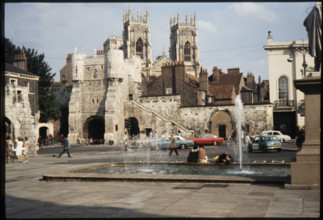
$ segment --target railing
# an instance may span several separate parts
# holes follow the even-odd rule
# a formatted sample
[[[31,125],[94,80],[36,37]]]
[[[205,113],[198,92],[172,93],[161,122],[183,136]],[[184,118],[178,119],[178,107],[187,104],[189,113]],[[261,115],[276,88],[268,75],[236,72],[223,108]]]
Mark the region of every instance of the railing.
[[[295,105],[295,101],[293,100],[276,100],[274,103],[274,107],[294,107]]]

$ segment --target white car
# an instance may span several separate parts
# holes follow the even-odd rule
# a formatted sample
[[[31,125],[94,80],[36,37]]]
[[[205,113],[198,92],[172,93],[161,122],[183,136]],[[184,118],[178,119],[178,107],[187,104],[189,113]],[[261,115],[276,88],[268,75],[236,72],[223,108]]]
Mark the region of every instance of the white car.
[[[273,135],[277,136],[279,140],[283,143],[284,142],[292,140],[290,139],[292,138],[288,135],[285,135],[280,132],[280,131],[271,130],[269,131],[264,131],[260,133],[263,135]]]

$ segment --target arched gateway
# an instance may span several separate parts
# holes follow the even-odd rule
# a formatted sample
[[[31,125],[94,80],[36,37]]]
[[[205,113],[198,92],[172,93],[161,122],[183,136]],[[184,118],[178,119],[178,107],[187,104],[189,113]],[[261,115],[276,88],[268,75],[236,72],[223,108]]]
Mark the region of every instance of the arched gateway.
[[[105,125],[104,118],[99,116],[92,116],[88,118],[84,124],[83,135],[84,138],[103,139],[104,139],[105,127]]]
[[[229,138],[228,137],[229,132],[232,130],[232,123],[231,116],[225,111],[217,111],[212,117],[211,122],[211,133],[212,133],[220,137],[222,137],[225,139]]]
[[[138,120],[134,117],[129,117],[131,118],[126,119],[126,127],[128,131],[128,133],[131,137],[134,136],[138,135],[140,132]]]

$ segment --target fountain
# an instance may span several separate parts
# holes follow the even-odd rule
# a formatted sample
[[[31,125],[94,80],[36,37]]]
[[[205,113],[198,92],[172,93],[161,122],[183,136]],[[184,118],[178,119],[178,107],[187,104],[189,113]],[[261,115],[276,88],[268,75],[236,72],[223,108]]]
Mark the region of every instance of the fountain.
[[[236,122],[237,140],[238,140],[239,160],[240,169],[242,170],[242,126],[244,126],[244,118],[243,105],[241,100],[240,95],[237,95],[235,101],[234,113]]]
[[[242,163],[243,157],[242,153],[243,137],[242,131],[244,124],[243,105],[239,95],[235,98],[234,117],[236,123],[237,137],[237,144],[230,144],[234,149],[234,154],[239,156],[239,164],[234,163],[228,166],[220,164],[193,164],[187,163],[185,159],[179,162],[170,162],[168,154],[168,151],[158,150],[152,150],[149,146],[150,141],[156,141],[156,139],[134,138],[128,141],[128,150],[126,152],[123,144],[119,147],[122,154],[122,162],[114,162],[92,165],[62,173],[62,174],[52,176],[48,175],[43,176],[43,180],[62,180],[66,181],[70,180],[75,181],[121,181],[171,181],[194,182],[240,182],[285,183],[290,180],[290,164],[265,164],[245,163],[242,170]]]

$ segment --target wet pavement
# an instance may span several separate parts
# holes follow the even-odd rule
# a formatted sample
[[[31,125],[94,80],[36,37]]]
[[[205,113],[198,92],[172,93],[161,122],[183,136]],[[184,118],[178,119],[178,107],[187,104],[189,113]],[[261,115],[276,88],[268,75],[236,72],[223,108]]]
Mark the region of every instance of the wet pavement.
[[[94,182],[84,181],[44,181],[42,176],[47,174],[58,175],[64,172],[92,165],[123,160],[127,162],[140,159],[143,163],[148,160],[148,156],[139,154],[135,151],[125,152],[116,151],[111,149],[103,152],[93,151],[76,153],[72,154],[72,158],[68,158],[66,154],[59,158],[49,154],[42,154],[31,156],[28,163],[17,163],[6,164],[6,218],[133,218],[194,217],[198,218],[245,217],[266,217],[293,218],[297,217],[320,218],[320,190],[298,189],[287,189],[281,184],[262,184],[250,181],[242,182],[227,181],[217,182],[163,182],[101,181]],[[168,151],[162,151],[158,154],[153,154],[154,159],[163,162],[185,163],[187,155],[174,156],[168,157]]]

